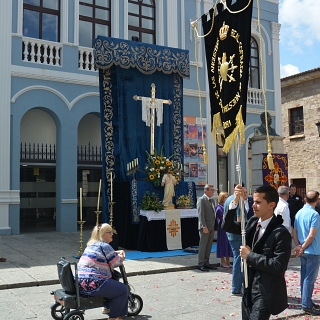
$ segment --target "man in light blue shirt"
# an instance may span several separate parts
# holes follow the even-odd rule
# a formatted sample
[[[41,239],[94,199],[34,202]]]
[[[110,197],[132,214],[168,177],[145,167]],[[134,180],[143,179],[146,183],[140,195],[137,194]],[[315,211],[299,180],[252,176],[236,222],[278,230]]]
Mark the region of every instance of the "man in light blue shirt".
[[[301,266],[301,291],[302,309],[307,313],[313,315],[320,315],[320,306],[313,303],[312,300],[312,295],[320,264],[320,232],[318,232],[320,225],[320,215],[316,212],[315,207],[319,197],[319,192],[311,190],[306,195],[306,204],[296,213],[293,232],[293,238],[296,246],[293,252],[298,256],[300,256]]]

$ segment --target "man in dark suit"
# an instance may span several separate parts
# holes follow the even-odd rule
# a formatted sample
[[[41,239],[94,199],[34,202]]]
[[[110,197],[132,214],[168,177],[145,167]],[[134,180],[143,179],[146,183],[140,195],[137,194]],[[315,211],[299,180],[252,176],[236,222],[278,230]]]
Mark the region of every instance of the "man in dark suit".
[[[197,203],[198,217],[198,227],[200,239],[199,243],[198,264],[198,269],[202,271],[209,271],[209,269],[217,269],[209,264],[209,260],[213,241],[214,235],[214,229],[216,216],[215,211],[215,207],[214,202],[212,198],[214,193],[214,189],[213,185],[206,184],[204,188],[204,195],[198,199]]]
[[[287,229],[282,225],[283,220],[281,216],[275,216],[273,212],[279,200],[277,190],[270,186],[261,186],[256,189],[254,193],[254,200],[253,209],[255,214],[248,222],[245,229],[247,246],[240,246],[240,256],[247,261],[248,285],[245,289],[242,301],[242,319],[259,320],[269,319],[271,314],[275,315],[281,312],[287,308],[287,295],[285,277],[285,273],[290,258],[291,250],[291,236]],[[241,234],[241,225],[234,219],[240,196],[243,196],[243,189],[239,184],[234,191],[234,199],[229,206],[229,210],[226,214],[222,229],[226,231]]]
[[[304,206],[304,203],[302,197],[296,193],[296,186],[295,184],[291,184],[289,187],[290,192],[289,197],[287,201],[289,206],[291,223],[292,229],[294,226],[294,222],[296,213]]]

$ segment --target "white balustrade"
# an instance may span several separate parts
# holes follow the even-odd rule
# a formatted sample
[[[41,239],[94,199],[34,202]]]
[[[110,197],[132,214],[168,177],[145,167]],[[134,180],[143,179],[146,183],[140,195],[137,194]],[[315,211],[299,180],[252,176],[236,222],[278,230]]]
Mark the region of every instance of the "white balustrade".
[[[23,51],[22,60],[26,62],[31,62],[35,63],[42,64],[57,66],[61,66],[62,44],[60,43],[38,39],[24,37],[22,38],[23,46]]]
[[[94,68],[93,48],[80,47],[79,48],[79,57],[78,64],[79,70],[88,70],[95,71]]]
[[[248,88],[247,95],[247,104],[249,104],[263,106],[263,97],[262,90],[260,89]]]

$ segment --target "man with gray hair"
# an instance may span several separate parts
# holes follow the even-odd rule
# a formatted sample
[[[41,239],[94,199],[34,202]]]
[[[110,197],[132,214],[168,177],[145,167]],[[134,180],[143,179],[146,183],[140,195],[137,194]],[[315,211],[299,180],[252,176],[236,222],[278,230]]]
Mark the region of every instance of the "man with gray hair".
[[[213,185],[207,184],[204,187],[204,195],[198,199],[197,203],[198,217],[198,227],[200,240],[199,242],[198,265],[198,269],[201,271],[209,271],[209,269],[217,269],[210,265],[209,262],[212,245],[214,236],[214,229],[216,216],[214,202],[212,198],[214,193],[214,189]]]
[[[276,215],[281,215],[283,219],[283,224],[288,230],[291,234],[292,229],[291,228],[291,223],[290,212],[287,200],[288,200],[289,196],[289,188],[285,186],[281,186],[278,188],[279,200],[279,201],[274,211],[275,216]]]

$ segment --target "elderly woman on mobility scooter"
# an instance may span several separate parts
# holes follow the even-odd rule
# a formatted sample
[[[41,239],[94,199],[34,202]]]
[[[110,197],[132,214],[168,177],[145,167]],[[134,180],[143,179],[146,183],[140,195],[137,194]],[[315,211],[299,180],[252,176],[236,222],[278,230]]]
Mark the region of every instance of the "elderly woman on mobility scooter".
[[[110,307],[109,320],[121,320],[121,317],[126,316],[128,311],[128,289],[126,285],[112,279],[112,270],[121,265],[125,258],[125,253],[123,250],[115,251],[109,244],[112,240],[113,235],[111,225],[104,223],[94,227],[86,248],[81,257],[78,264],[78,277],[80,294],[88,295],[96,297],[105,297],[110,299]]]

